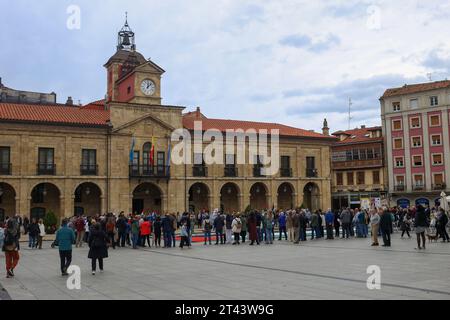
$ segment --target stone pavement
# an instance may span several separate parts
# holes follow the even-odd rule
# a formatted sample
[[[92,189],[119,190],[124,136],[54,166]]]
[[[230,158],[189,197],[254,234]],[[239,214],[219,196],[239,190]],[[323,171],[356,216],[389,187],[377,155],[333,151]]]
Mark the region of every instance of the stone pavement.
[[[25,248],[21,251],[21,260],[14,279],[6,279],[4,269],[4,255],[0,253],[0,299],[81,299],[85,300],[100,299],[165,299],[175,300],[188,299],[210,300],[243,299],[269,300],[278,299],[450,299],[450,243],[430,243],[425,252],[413,250],[416,244],[415,239],[400,239],[399,234],[394,234],[392,248],[371,248],[369,239],[332,240],[319,240],[309,241],[305,244],[297,245],[277,241],[271,246],[230,245],[205,247],[201,244],[194,244],[193,249],[118,249],[109,251],[110,257],[105,260],[105,272],[92,276],[90,272],[90,262],[87,258],[87,248],[74,249],[72,263],[80,266],[82,272],[81,281],[81,290],[67,290],[66,279],[60,276],[58,251],[49,248],[50,243],[45,243],[45,249],[38,251]],[[366,284],[368,276],[366,272],[369,265],[378,265],[381,269],[381,290],[368,290]]]

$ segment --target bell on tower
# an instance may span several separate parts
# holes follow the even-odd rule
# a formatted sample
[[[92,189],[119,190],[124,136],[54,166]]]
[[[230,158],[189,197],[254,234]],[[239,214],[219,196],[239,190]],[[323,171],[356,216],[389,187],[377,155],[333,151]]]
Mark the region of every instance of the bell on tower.
[[[125,24],[118,34],[118,42],[117,51],[121,50],[134,51],[136,50],[135,39],[135,35],[133,31],[131,29],[128,24],[127,17],[127,12],[126,14],[126,19]]]

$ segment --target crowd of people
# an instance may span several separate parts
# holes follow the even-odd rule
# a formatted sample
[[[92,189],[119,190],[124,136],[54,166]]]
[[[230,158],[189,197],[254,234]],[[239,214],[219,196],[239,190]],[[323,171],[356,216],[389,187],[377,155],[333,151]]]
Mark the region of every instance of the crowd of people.
[[[426,250],[426,234],[444,242],[450,242],[449,236],[446,229],[449,225],[449,219],[446,212],[439,208],[427,208],[420,206],[407,208],[374,208],[367,210],[345,208],[335,211],[330,209],[325,212],[320,210],[313,212],[307,209],[287,210],[255,210],[244,213],[227,213],[216,210],[209,212],[205,210],[197,214],[190,213],[161,215],[156,212],[125,215],[124,211],[117,215],[112,213],[92,217],[78,216],[63,220],[51,247],[59,247],[61,273],[65,276],[72,260],[72,246],[81,247],[86,244],[89,248],[88,258],[92,259],[92,274],[95,275],[98,260],[100,272],[104,271],[104,259],[108,257],[108,248],[125,247],[136,249],[140,247],[162,247],[167,248],[176,247],[178,234],[180,248],[191,248],[193,237],[203,240],[205,246],[212,245],[215,237],[215,245],[239,245],[248,242],[252,245],[272,245],[278,234],[278,241],[288,241],[295,244],[309,240],[321,239],[332,240],[337,238],[348,239],[353,237],[366,238],[371,237],[371,246],[379,246],[378,238],[382,237],[384,247],[391,247],[391,234],[396,230],[401,232],[401,239],[406,235],[410,238],[413,230],[417,236],[417,250]],[[42,220],[22,218],[17,215],[6,219],[5,223],[0,224],[0,245],[5,253],[7,277],[14,277],[14,271],[19,260],[20,238],[22,233],[28,236],[28,248],[33,249],[41,249],[46,230]]]

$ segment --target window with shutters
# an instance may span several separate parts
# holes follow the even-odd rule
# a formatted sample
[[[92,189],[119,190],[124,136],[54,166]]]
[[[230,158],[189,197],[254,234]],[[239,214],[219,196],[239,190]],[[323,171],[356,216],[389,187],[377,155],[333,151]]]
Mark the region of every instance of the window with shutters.
[[[440,134],[438,135],[431,135],[431,142],[432,146],[440,146],[442,143],[441,139],[441,135]]]
[[[430,118],[430,126],[433,127],[439,126],[441,125],[440,120],[440,115],[431,115]]]
[[[402,157],[396,157],[395,160],[395,167],[398,168],[403,168],[404,166],[404,158]]]
[[[442,165],[443,163],[443,155],[441,154],[432,154],[432,159],[433,165]]]
[[[415,167],[419,167],[423,166],[423,159],[421,155],[417,155],[413,156],[413,166]]]
[[[394,149],[403,149],[403,139],[401,138],[395,138],[394,141]]]
[[[347,184],[350,185],[354,185],[354,173],[352,172],[348,172],[347,175]]]
[[[397,131],[402,130],[402,121],[400,120],[393,120],[392,123],[393,131]]]
[[[337,174],[336,172],[336,182],[338,186],[342,186],[343,184],[343,173],[338,172]]]
[[[420,128],[421,126],[420,118],[419,117],[415,117],[410,119],[411,128]]]
[[[416,136],[411,138],[412,142],[412,147],[416,148],[421,147],[422,147],[422,138],[420,136]]]

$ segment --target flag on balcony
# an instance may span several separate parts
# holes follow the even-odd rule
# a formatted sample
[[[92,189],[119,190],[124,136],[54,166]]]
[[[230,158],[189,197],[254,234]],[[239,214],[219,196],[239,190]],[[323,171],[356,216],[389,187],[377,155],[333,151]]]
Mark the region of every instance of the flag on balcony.
[[[130,153],[129,156],[130,160],[130,164],[133,164],[134,156],[134,150],[136,142],[136,140],[134,136],[132,138]]]
[[[150,154],[150,165],[153,166],[154,164],[154,158],[155,144],[155,140],[153,136],[152,138],[152,142]]]

